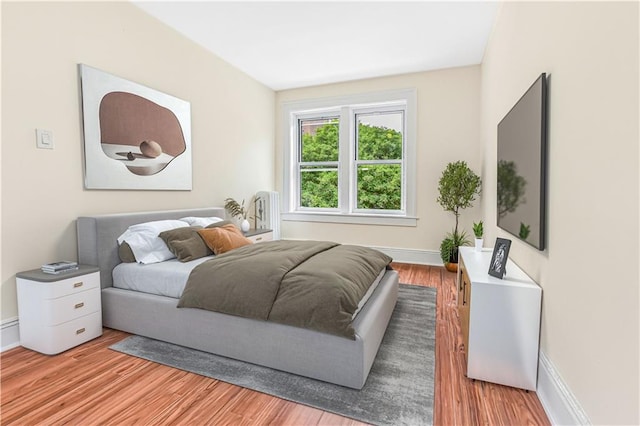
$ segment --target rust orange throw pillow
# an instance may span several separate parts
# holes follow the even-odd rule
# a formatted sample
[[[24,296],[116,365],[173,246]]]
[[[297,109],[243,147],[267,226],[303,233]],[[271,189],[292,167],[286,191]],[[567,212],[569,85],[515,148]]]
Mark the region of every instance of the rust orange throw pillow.
[[[226,252],[252,243],[249,239],[248,240],[234,224],[228,224],[223,226],[198,230],[198,233],[210,249],[217,255],[221,254]]]

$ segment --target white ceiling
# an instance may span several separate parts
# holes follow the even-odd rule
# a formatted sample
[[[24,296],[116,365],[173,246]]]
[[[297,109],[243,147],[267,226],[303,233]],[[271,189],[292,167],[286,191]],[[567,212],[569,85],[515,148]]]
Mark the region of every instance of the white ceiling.
[[[477,64],[481,62],[498,6],[498,2],[424,1],[401,2],[341,1],[226,2],[214,1],[133,1],[138,7],[165,23],[273,90],[279,90],[367,78]]]

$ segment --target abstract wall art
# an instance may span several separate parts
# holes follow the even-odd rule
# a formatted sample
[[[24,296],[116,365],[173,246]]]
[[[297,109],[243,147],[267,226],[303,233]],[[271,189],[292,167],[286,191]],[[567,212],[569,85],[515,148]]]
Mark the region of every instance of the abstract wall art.
[[[84,135],[85,179],[85,189],[168,190],[192,190],[191,118],[190,103],[186,101],[85,65],[80,63],[79,67],[82,95],[82,111]]]

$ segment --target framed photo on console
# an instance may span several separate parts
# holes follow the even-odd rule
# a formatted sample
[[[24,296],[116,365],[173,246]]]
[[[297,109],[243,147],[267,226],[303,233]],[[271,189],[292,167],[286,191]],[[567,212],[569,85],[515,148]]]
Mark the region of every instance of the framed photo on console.
[[[501,238],[497,238],[495,243],[493,252],[490,264],[488,274],[501,279],[502,279],[506,272],[506,265],[511,244],[511,240]]]

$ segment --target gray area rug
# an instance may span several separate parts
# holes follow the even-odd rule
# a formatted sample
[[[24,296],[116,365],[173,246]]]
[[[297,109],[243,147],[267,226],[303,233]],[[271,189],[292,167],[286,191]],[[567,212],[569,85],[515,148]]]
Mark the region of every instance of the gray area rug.
[[[111,346],[111,349],[145,359],[219,380],[372,424],[381,425],[427,425],[433,423],[435,350],[436,289],[401,284],[398,301],[368,379],[362,390],[356,390],[287,373],[139,336],[131,336]]]

